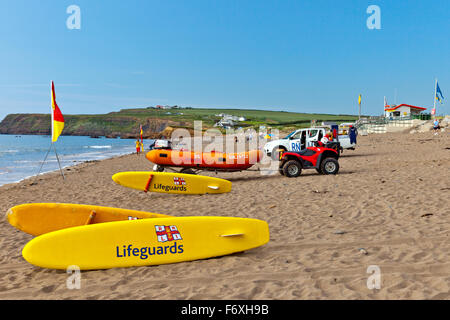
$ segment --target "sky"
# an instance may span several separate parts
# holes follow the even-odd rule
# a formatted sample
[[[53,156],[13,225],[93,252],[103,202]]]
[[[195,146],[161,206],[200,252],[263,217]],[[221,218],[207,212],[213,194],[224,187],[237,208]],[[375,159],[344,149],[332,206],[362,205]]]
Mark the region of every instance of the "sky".
[[[107,113],[125,108],[146,107],[159,104],[198,107],[257,109],[315,113],[358,114],[357,96],[362,93],[362,113],[368,115],[382,115],[384,95],[389,104],[404,103],[430,108],[433,102],[436,77],[445,99],[445,104],[438,107],[438,113],[449,113],[450,87],[450,1],[446,0],[389,0],[348,0],[344,1],[320,0],[223,0],[219,1],[209,0],[108,0],[39,0],[0,0],[0,120],[9,113],[50,113],[50,81],[55,80],[56,97],[63,114]],[[371,4],[380,7],[380,29],[369,29],[366,22],[373,14],[366,11]],[[80,29],[68,29],[67,20],[74,22],[67,8],[76,4],[80,9]]]

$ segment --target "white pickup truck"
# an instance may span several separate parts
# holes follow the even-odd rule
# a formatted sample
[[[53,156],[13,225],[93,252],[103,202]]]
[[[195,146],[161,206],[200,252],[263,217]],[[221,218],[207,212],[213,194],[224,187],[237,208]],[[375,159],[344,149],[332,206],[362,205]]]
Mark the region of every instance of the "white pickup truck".
[[[287,136],[285,138],[271,141],[265,144],[264,151],[269,157],[275,152],[282,150],[287,151],[300,151],[308,147],[313,146],[315,141],[320,141],[327,132],[331,131],[327,128],[315,127],[313,128],[309,128],[299,129],[294,131]],[[348,135],[338,135],[338,140],[340,144],[341,150],[346,149],[354,149],[356,145],[355,143],[351,144],[350,139]]]

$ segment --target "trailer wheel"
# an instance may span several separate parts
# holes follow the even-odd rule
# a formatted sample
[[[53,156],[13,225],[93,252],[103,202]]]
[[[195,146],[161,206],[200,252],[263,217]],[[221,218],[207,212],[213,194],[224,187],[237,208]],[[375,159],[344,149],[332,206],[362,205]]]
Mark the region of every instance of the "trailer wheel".
[[[153,167],[153,171],[156,172],[164,172],[165,168],[163,166],[157,165],[155,164]]]
[[[194,174],[194,175],[196,174],[195,171],[190,168],[183,168],[180,172],[180,173],[187,174]]]

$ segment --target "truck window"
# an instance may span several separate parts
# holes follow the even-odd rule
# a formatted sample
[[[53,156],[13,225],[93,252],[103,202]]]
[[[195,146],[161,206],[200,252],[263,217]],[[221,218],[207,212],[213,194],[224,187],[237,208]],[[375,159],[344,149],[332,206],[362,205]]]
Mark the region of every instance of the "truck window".
[[[312,130],[308,130],[309,136],[309,138],[313,138],[316,137],[319,131],[320,130],[314,129]]]
[[[292,132],[283,139],[288,139],[297,131],[294,131]]]
[[[292,136],[291,135],[291,139],[300,139],[300,138],[302,135],[302,133],[305,134],[305,131],[300,131],[298,132]]]

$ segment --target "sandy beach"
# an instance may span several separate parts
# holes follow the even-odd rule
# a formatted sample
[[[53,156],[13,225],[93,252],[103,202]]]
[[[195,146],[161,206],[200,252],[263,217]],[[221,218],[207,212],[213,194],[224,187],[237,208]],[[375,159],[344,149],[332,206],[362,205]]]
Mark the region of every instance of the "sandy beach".
[[[0,299],[450,299],[450,138],[448,132],[435,136],[430,132],[413,134],[393,133],[358,137],[358,148],[354,151],[345,151],[340,159],[341,170],[337,176],[320,176],[313,170],[304,171],[301,177],[289,179],[280,175],[263,176],[257,172],[220,173],[216,176],[233,181],[232,191],[228,194],[193,196],[152,193],[148,194],[115,185],[110,176],[121,171],[150,171],[153,165],[143,156],[129,155],[80,165],[65,169],[66,181],[56,172],[39,176],[37,185],[30,185],[33,179],[0,187],[0,204],[4,213],[13,206],[25,203],[46,202],[89,204],[140,210],[178,216],[230,216],[256,218],[268,221],[272,238],[267,245],[246,252],[212,259],[148,267],[124,268],[81,272],[81,290],[70,290],[66,288],[67,272],[43,269],[30,265],[22,258],[21,249],[32,237],[11,227],[3,217],[0,224]],[[372,290],[367,288],[368,268],[372,265],[379,266],[381,273],[381,288]]]

